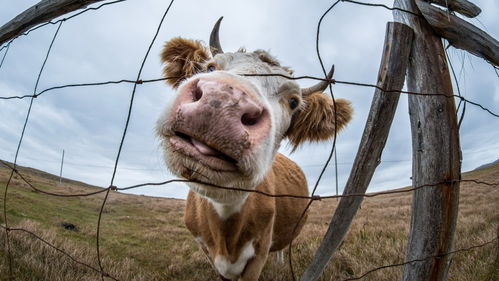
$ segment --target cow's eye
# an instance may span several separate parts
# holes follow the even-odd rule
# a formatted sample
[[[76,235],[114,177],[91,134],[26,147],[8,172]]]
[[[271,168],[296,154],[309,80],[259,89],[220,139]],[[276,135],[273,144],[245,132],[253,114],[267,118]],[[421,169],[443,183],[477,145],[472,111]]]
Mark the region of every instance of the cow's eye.
[[[214,65],[209,65],[207,68],[207,72],[212,72],[216,70],[216,66]]]
[[[288,100],[290,108],[293,110],[296,108],[297,108],[298,104],[299,104],[299,100],[295,97],[290,97],[292,98],[288,98],[290,99]]]

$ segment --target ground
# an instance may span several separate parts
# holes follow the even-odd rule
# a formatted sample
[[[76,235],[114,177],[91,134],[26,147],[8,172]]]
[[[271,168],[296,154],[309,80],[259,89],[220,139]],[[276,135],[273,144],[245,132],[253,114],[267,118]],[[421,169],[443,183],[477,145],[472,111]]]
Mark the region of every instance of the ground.
[[[183,224],[184,200],[122,194],[114,191],[110,195],[102,216],[101,239],[101,255],[104,269],[119,280],[218,280],[208,262]],[[96,223],[104,194],[82,197],[53,197],[34,191],[17,176],[8,189],[6,212],[9,226],[29,230],[77,259],[95,268],[99,268],[96,256]],[[322,280],[343,280],[359,276],[371,269],[385,265],[403,262],[410,218],[411,192],[365,199],[344,242],[328,267]],[[99,275],[87,267],[77,263],[23,231],[11,231],[9,235],[12,270],[16,280],[28,281],[33,280],[100,280]],[[462,183],[456,241],[456,249],[477,245],[496,238],[499,225],[499,185],[490,186],[473,183]],[[333,199],[313,202],[308,222],[294,244],[292,254],[294,269],[298,277],[305,270],[322,238],[338,201]],[[499,249],[497,239],[493,244],[454,254],[448,280],[499,280]],[[65,179],[61,185],[57,177],[33,169],[21,168],[20,172],[38,188],[48,191],[68,194],[95,191],[100,189],[81,183]],[[275,254],[271,254],[260,280],[291,280],[287,253],[285,264],[277,264]],[[463,178],[499,183],[499,163],[484,169],[463,174]],[[360,280],[401,280],[402,267],[394,267],[377,271],[368,275]],[[6,237],[4,229],[0,229],[0,280],[8,280],[9,267],[7,250],[3,247]],[[0,166],[0,223],[6,223],[3,213],[5,185],[10,170]],[[157,188],[177,188],[171,185]],[[74,225],[77,229],[71,229],[68,224]]]

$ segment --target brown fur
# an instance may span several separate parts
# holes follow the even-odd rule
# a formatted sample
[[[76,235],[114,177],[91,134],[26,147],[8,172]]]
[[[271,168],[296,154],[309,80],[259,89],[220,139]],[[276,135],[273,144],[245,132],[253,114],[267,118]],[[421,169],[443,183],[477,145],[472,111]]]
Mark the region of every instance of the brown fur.
[[[316,142],[323,141],[335,136],[335,133],[339,132],[351,119],[353,109],[352,108],[350,102],[344,99],[335,99],[335,103],[331,98],[320,92],[317,92],[303,98],[304,106],[293,115],[290,127],[286,134],[294,148],[295,149],[306,141]],[[335,119],[337,122],[337,126],[335,126]]]
[[[225,220],[220,219],[216,212],[206,199],[190,191],[187,202],[185,214],[185,223],[195,237],[201,237],[205,244],[203,250],[213,263],[217,255],[225,255],[233,264],[241,253],[242,248],[249,240],[254,239],[255,257],[249,260],[239,280],[257,280],[264,265],[269,251],[281,250],[288,245],[300,231],[307,217],[303,217],[295,233],[293,230],[307,204],[306,200],[287,198],[273,198],[251,192],[239,213],[234,214]],[[257,186],[256,190],[273,194],[290,194],[308,196],[308,191],[305,176],[299,167],[292,161],[281,154],[277,154],[271,169],[261,184]],[[273,239],[272,249],[270,247]]]
[[[181,81],[188,78],[196,73],[203,71],[204,67],[204,62],[210,58],[210,56],[205,47],[199,41],[189,40],[178,37],[167,42],[164,47],[161,53],[161,61],[166,64],[163,71],[165,77],[171,77],[166,81],[175,88],[179,85]]]

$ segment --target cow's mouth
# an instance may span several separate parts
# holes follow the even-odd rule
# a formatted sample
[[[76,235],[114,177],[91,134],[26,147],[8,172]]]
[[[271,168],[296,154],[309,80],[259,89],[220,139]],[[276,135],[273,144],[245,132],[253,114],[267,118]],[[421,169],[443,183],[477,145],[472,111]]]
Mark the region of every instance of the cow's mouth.
[[[228,155],[200,140],[185,133],[176,131],[170,139],[170,142],[173,146],[174,151],[182,154],[198,162],[209,169],[217,171],[236,171],[238,161]]]

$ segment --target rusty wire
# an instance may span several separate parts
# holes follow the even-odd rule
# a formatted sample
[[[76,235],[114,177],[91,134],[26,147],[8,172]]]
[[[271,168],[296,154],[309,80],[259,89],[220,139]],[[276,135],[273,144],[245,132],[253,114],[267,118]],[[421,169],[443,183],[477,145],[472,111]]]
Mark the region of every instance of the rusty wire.
[[[75,84],[71,84],[53,87],[37,92],[38,82],[58,32],[63,22],[91,10],[96,10],[104,6],[125,1],[127,0],[118,0],[102,4],[94,8],[89,8],[65,18],[55,21],[51,21],[33,28],[8,41],[0,50],[6,49],[0,64],[1,67],[13,40],[22,35],[26,35],[35,30],[48,24],[59,24],[48,50],[44,63],[39,73],[33,94],[21,96],[1,97],[2,100],[31,98],[30,104],[17,149],[14,164],[10,165],[6,162],[0,161],[5,166],[12,170],[5,189],[3,209],[5,225],[0,224],[0,228],[4,228],[6,235],[6,245],[8,252],[10,278],[12,278],[12,260],[9,242],[9,231],[17,231],[26,233],[66,256],[74,262],[90,269],[100,274],[102,281],[105,277],[115,280],[119,280],[104,271],[101,261],[99,239],[102,213],[108,197],[111,191],[123,191],[146,186],[160,186],[178,182],[187,183],[191,182],[204,184],[221,189],[254,193],[264,196],[278,198],[282,197],[300,199],[309,201],[302,214],[302,218],[295,226],[294,232],[313,202],[318,200],[349,197],[373,197],[392,194],[411,192],[423,188],[460,182],[471,182],[482,185],[498,187],[499,183],[486,182],[474,179],[458,179],[436,183],[422,185],[410,188],[372,193],[333,195],[325,196],[315,195],[316,188],[320,181],[321,176],[317,181],[310,196],[300,196],[289,194],[271,194],[257,190],[220,186],[196,180],[175,179],[162,182],[139,184],[120,188],[113,185],[119,159],[126,135],[131,115],[136,87],[140,84],[156,82],[176,78],[172,77],[144,80],[139,79],[146,60],[163,22],[174,1],[170,2],[159,24],[155,34],[143,60],[136,79]],[[128,113],[123,133],[115,162],[111,184],[106,188],[94,192],[75,194],[62,194],[45,191],[36,187],[21,174],[17,168],[17,158],[31,110],[34,99],[47,92],[65,88],[128,83],[135,84],[131,95]],[[69,197],[82,197],[105,193],[104,199],[101,205],[97,226],[97,232],[96,247],[99,269],[76,259],[65,251],[52,244],[33,232],[20,228],[13,228],[8,226],[6,208],[8,187],[14,174],[18,175],[29,187],[36,191],[50,196]],[[330,95],[334,98],[331,87],[334,84],[341,84],[375,88],[382,91],[412,95],[437,96],[444,96],[450,98],[459,98],[460,102],[469,103],[479,107],[495,117],[499,117],[499,115],[479,104],[466,99],[460,95],[448,95],[436,93],[422,93],[385,89],[373,84],[345,81],[309,76],[300,76],[294,77],[278,74],[242,74],[246,76],[281,76],[290,80],[309,79],[329,82]],[[467,251],[490,244],[498,240],[497,236],[491,241],[446,253],[430,256],[420,259],[408,261],[403,263],[382,266],[369,270],[360,276],[344,280],[356,280],[361,279],[371,273],[385,268],[401,266],[406,264],[444,256],[455,253]],[[330,10],[340,2],[346,2],[361,5],[376,7],[382,7],[389,10],[397,10],[419,16],[419,15],[409,11],[380,4],[367,3],[349,0],[337,0],[320,18],[317,29],[316,45],[317,55],[326,78],[327,77],[318,46],[320,27],[322,20]],[[330,155],[322,170],[321,175],[323,174],[335,149],[335,141],[333,143]],[[289,263],[292,276],[296,281],[292,264],[290,244],[289,251]],[[464,110],[460,121],[461,122],[464,115]]]
[[[287,198],[304,199],[309,201],[302,213],[302,217],[306,213],[313,201],[338,198],[355,197],[374,197],[386,195],[412,192],[419,189],[433,187],[440,185],[460,182],[471,183],[493,187],[499,187],[499,183],[486,182],[475,179],[458,179],[451,181],[445,181],[437,183],[421,185],[416,187],[403,189],[386,191],[371,193],[356,193],[339,195],[321,196],[317,195],[311,196],[299,196],[291,194],[275,194],[263,192],[258,190],[221,186],[195,180],[175,179],[162,182],[148,183],[139,184],[120,188],[115,186],[111,186],[96,192],[81,194],[59,194],[46,192],[37,188],[32,184],[16,169],[14,170],[12,166],[5,162],[1,161],[7,168],[11,169],[26,183],[35,190],[52,196],[69,197],[81,197],[90,196],[105,192],[114,191],[121,191],[128,190],[145,186],[156,186],[165,185],[178,182],[183,183],[196,183],[208,185],[212,187],[226,190],[253,193],[267,197],[280,198]],[[365,273],[360,277],[346,280],[358,280],[368,275],[373,272],[390,267],[396,267],[415,262],[427,260],[431,258],[439,257],[457,252],[461,252],[467,250],[471,250],[475,248],[484,246],[491,243],[491,241],[484,244],[477,245],[447,253],[432,256],[397,264],[386,265],[371,269]],[[102,277],[108,277],[114,280],[119,280],[102,270],[99,270],[84,262],[80,261],[73,257],[63,250],[45,240],[39,239],[44,243],[62,253],[72,260],[79,264],[87,267],[101,274]],[[0,224],[6,231],[23,231],[28,233],[38,239],[39,236],[30,231],[18,228],[10,228]],[[294,275],[291,259],[289,259],[291,273]],[[294,231],[296,231],[297,225],[295,225]],[[288,248],[288,253],[292,249]]]
[[[10,278],[12,278],[13,271],[12,266],[12,256],[10,247],[9,232],[8,222],[7,215],[7,198],[9,185],[12,179],[15,170],[12,170],[9,177],[5,187],[3,202],[3,211],[5,227],[5,234],[6,236],[5,245],[7,249],[8,256],[9,274]],[[39,82],[47,61],[52,49],[53,45],[61,27],[63,22],[61,21],[58,26],[54,34],[47,51],[44,60],[37,77],[33,92],[36,93]],[[16,166],[19,153],[21,146],[25,133],[27,124],[29,119],[34,99],[35,98],[31,98],[29,106],[24,123],[22,131],[17,147],[14,162],[14,169]]]
[[[442,253],[429,256],[400,263],[393,264],[381,266],[370,270],[357,277],[348,278],[341,281],[347,281],[358,280],[362,279],[368,275],[372,273],[383,269],[403,266],[407,264],[411,264],[413,263],[426,261],[430,259],[439,258],[449,255],[457,253],[465,252],[469,251],[486,246],[495,242],[499,241],[499,235],[490,240],[480,244],[474,245],[464,248],[462,248],[445,253]]]
[[[367,197],[367,198],[393,194],[405,193],[428,187],[432,187],[440,185],[447,185],[457,183],[474,183],[479,185],[483,185],[491,187],[499,187],[499,182],[487,182],[475,179],[458,179],[428,184],[425,184],[414,187],[369,193],[355,193],[336,195],[312,195],[306,196],[290,194],[280,194],[270,193],[254,189],[249,189],[234,187],[218,185],[197,180],[179,179],[173,179],[160,182],[152,182],[144,183],[123,187],[111,186],[92,192],[75,194],[55,193],[45,191],[36,187],[23,176],[21,172],[5,162],[0,160],[0,162],[8,168],[13,170],[20,178],[24,182],[32,189],[35,191],[52,196],[63,197],[86,197],[106,192],[108,188],[113,191],[124,191],[147,186],[162,186],[174,183],[197,183],[224,190],[253,193],[267,197],[276,198],[306,199],[309,200],[318,201],[330,199],[334,199],[354,197]]]
[[[111,180],[110,185],[106,190],[105,196],[103,201],[99,212],[97,224],[96,245],[97,256],[99,267],[101,270],[101,277],[102,281],[104,281],[103,268],[101,260],[100,249],[100,228],[103,210],[107,201],[110,191],[113,187],[113,185],[120,157],[130,121],[136,90],[138,83],[134,83],[133,89],[131,94],[128,112],[125,125],[119,147],[115,162],[114,168]],[[140,66],[137,76],[136,81],[141,81],[140,78],[146,61],[149,55],[153,45],[158,35],[164,21],[171,7],[175,0],[171,0],[159,23],[153,38],[150,43]]]
[[[397,93],[409,95],[424,96],[442,96],[448,98],[457,98],[461,101],[478,107],[495,117],[499,117],[499,113],[494,112],[488,108],[481,104],[468,99],[458,94],[449,95],[438,93],[430,93],[399,90],[386,89],[374,84],[359,82],[330,79],[305,75],[295,77],[277,73],[267,74],[248,74],[241,74],[241,76],[256,77],[271,77],[276,76],[291,80],[301,80],[306,79],[329,82],[331,84],[343,84],[353,86],[357,86],[374,88],[387,93]],[[126,83],[138,85],[163,81],[172,79],[176,79],[179,77],[165,77],[161,78],[138,80],[125,79],[99,82],[83,83],[78,83],[49,87],[39,92],[28,95],[16,96],[6,96],[0,97],[0,100],[6,100],[30,98],[37,98],[44,93],[66,88],[80,87],[97,86]]]
[[[40,236],[33,232],[22,228],[8,228],[3,225],[0,224],[0,228],[4,228],[7,231],[14,231],[23,232],[28,234],[32,236],[37,240],[40,241],[46,245],[53,249],[72,260],[75,263],[79,264],[92,270],[98,273],[102,273],[100,270],[89,264],[78,260],[76,259],[64,250],[59,248],[51,243],[44,239]],[[107,274],[106,273],[106,277],[108,277],[114,280],[118,281],[119,280],[115,278]]]
[[[384,8],[388,10],[395,11],[399,11],[410,14],[414,16],[422,17],[422,15],[403,9],[396,7],[390,7],[386,5],[382,4],[374,3],[369,3],[357,1],[349,0],[340,0],[338,1],[345,2],[360,5],[364,6],[375,7],[379,7]]]
[[[334,121],[335,126],[333,143],[332,144],[327,158],[315,183],[312,191],[311,196],[314,197],[316,191],[322,178],[325,173],[328,166],[336,150],[337,132],[336,127],[337,123],[337,108],[333,91],[332,90],[332,83],[328,81],[329,82],[328,87],[329,93],[333,101]],[[320,52],[320,34],[321,26],[322,22],[328,13],[333,10],[336,5],[341,1],[337,0],[322,14],[318,21],[317,25],[315,43],[316,54],[322,70],[325,79],[328,79],[328,75]],[[297,281],[293,265],[292,250],[293,238],[288,246],[288,262],[290,271],[293,281]],[[310,199],[309,203],[307,204],[305,208],[302,212],[299,219],[296,223],[293,229],[292,237],[294,237],[297,230],[300,224],[305,217],[314,200]],[[335,169],[335,173],[336,185],[338,184],[338,176],[337,169]],[[337,167],[337,158],[335,158],[335,163],[335,167]],[[338,190],[338,186],[336,186],[336,190]],[[334,71],[334,64],[333,69]]]
[[[146,80],[130,80],[126,79],[110,81],[99,82],[83,83],[68,84],[64,85],[51,87],[43,90],[37,93],[29,95],[18,96],[14,96],[0,97],[0,99],[7,100],[13,99],[36,98],[47,92],[67,88],[83,87],[94,86],[100,86],[114,84],[128,83],[131,84],[144,84],[153,82],[164,81],[170,79],[175,79],[178,77],[165,77],[167,78],[162,78]]]

